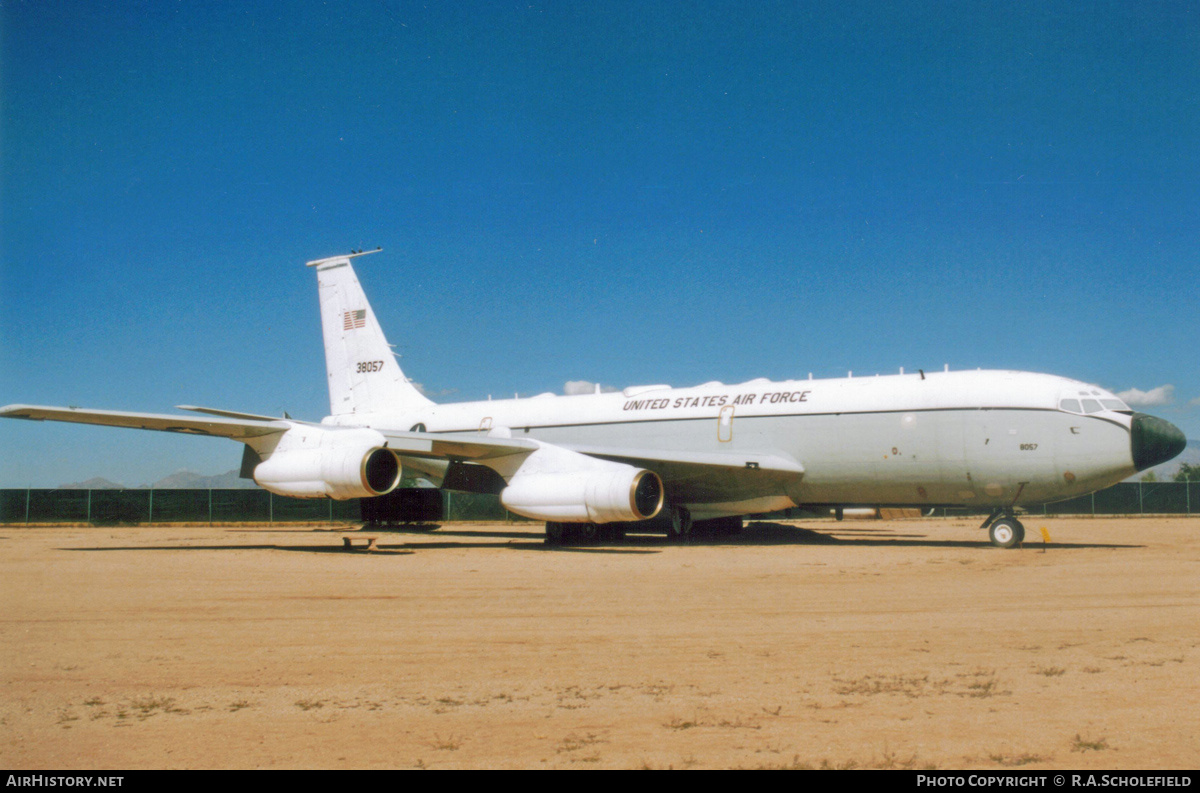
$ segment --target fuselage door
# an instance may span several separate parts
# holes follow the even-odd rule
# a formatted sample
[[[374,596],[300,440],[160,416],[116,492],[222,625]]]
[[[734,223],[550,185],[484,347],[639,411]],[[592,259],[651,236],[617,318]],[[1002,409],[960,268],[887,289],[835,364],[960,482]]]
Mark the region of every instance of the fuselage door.
[[[718,438],[719,442],[730,442],[732,439],[732,425],[734,414],[734,405],[727,405],[721,408],[718,420]]]

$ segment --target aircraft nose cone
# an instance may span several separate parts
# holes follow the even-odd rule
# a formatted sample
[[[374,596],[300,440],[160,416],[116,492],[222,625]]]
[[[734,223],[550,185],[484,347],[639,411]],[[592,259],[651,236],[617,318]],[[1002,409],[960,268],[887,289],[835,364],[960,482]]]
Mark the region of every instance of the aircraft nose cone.
[[[1137,470],[1141,471],[1167,461],[1175,457],[1185,448],[1187,441],[1182,431],[1169,422],[1146,414],[1134,413],[1131,430],[1131,447],[1133,460]]]

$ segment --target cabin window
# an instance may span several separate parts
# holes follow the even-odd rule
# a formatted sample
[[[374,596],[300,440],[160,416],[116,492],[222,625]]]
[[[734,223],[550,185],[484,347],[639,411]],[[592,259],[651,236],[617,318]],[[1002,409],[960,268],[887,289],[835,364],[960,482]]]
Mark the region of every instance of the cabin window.
[[[1076,413],[1081,413],[1082,409],[1079,400],[1073,399],[1064,399],[1060,401],[1059,409],[1066,411]]]
[[[1083,399],[1082,404],[1084,412],[1088,414],[1101,412],[1103,409],[1098,400],[1092,399]]]

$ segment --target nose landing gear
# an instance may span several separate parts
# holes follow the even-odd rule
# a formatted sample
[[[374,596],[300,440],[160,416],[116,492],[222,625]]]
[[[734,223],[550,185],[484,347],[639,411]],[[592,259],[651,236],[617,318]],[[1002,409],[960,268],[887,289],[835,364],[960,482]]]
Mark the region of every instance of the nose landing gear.
[[[999,511],[994,513],[986,520],[981,528],[988,528],[990,541],[999,548],[1012,548],[1021,544],[1025,537],[1025,526],[1010,512],[1000,517]]]

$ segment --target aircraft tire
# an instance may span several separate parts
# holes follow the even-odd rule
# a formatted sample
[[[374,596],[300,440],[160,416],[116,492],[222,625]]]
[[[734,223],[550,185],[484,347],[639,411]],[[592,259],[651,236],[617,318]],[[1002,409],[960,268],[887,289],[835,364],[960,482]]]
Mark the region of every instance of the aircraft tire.
[[[562,545],[564,542],[564,528],[562,523],[547,521],[545,525],[546,534],[545,537],[545,545]]]
[[[601,529],[596,523],[589,522],[578,525],[578,535],[581,542],[585,544],[592,544],[597,542],[601,537]]]
[[[989,537],[992,543],[998,547],[1005,548],[1012,548],[1017,546],[1023,541],[1025,534],[1023,523],[1013,518],[1002,518],[990,524]]]

